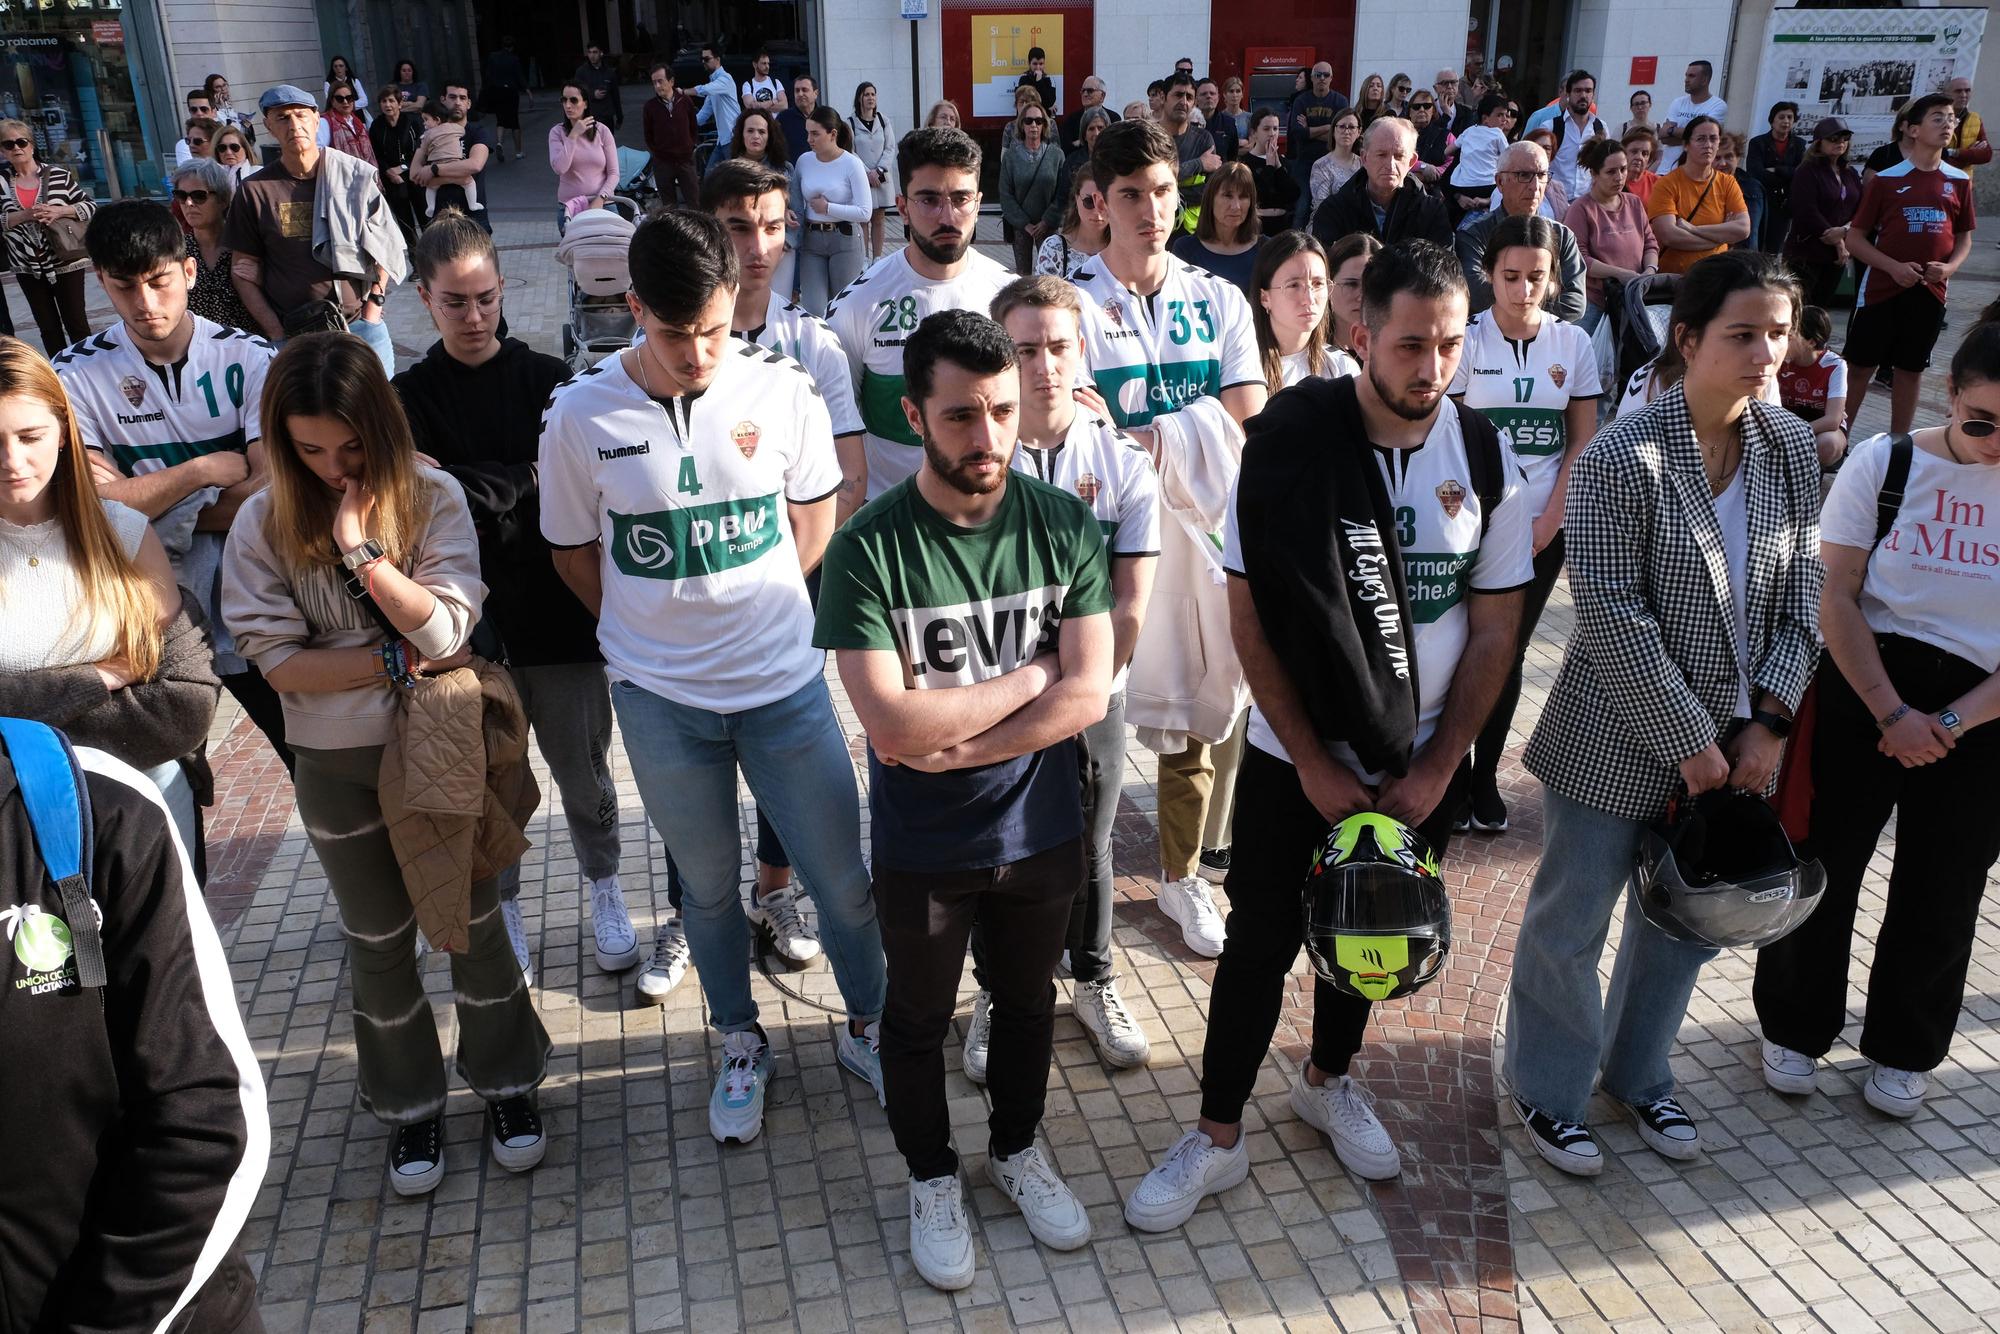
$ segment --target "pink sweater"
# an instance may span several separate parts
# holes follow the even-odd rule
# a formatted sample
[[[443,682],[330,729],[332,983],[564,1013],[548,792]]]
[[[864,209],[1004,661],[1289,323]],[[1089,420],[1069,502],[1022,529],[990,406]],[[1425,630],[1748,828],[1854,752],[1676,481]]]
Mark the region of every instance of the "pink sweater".
[[[556,197],[559,203],[578,197],[614,194],[619,178],[618,152],[613,134],[608,125],[600,121],[596,126],[594,139],[571,139],[565,126],[553,126],[549,132],[549,155],[551,167],[559,176]]]
[[[1570,204],[1563,222],[1574,234],[1585,261],[1593,259],[1638,273],[1658,264],[1659,246],[1646,215],[1646,206],[1627,190],[1615,215],[1605,209],[1588,193]],[[1600,278],[1587,279],[1587,302],[1602,309],[1604,297],[1604,280]]]

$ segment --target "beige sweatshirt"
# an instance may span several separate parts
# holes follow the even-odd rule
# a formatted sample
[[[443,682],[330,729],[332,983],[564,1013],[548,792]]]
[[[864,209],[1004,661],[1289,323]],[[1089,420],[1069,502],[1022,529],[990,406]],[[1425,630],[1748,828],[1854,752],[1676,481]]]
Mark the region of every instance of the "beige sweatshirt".
[[[316,566],[297,573],[286,566],[264,537],[271,493],[266,489],[245,502],[232,525],[223,560],[220,614],[237,640],[238,651],[267,675],[301,649],[379,647],[386,635],[362,604],[348,597],[338,569]],[[420,474],[430,484],[432,507],[422,535],[399,568],[437,598],[432,616],[406,638],[423,655],[434,658],[451,655],[467,643],[484,599],[476,535],[461,486],[443,471],[423,469]],[[340,749],[387,744],[394,732],[397,687],[385,677],[378,684],[337,692],[281,692],[288,743],[309,748]]]

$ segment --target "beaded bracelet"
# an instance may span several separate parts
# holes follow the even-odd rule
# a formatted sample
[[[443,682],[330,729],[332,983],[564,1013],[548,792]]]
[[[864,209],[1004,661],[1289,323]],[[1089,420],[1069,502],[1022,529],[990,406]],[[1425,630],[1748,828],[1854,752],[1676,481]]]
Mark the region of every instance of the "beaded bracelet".
[[[385,674],[394,682],[404,688],[413,690],[416,685],[416,678],[412,669],[410,652],[406,642],[400,639],[385,641],[382,647],[381,654]]]

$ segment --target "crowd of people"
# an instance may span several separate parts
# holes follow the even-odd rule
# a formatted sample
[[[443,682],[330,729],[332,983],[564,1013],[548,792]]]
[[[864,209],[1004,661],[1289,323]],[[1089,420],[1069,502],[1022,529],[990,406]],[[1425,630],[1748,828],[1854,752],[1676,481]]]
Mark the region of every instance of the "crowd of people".
[[[1111,848],[1130,728],[1158,758],[1156,904],[1193,954],[1215,959],[1196,1119],[1124,1201],[1133,1228],[1170,1231],[1250,1171],[1245,1116],[1308,927],[1299,896],[1314,855],[1357,815],[1388,822],[1434,872],[1455,839],[1509,828],[1499,780],[1530,638],[1565,571],[1577,621],[1524,761],[1543,788],[1545,845],[1515,949],[1505,1079],[1535,1151],[1567,1173],[1602,1169],[1586,1106],[1599,1087],[1669,1159],[1701,1152],[1667,1057],[1712,946],[1655,927],[1631,888],[1641,847],[1678,804],[1809,776],[1802,843],[1826,868],[1819,911],[1759,954],[1755,1000],[1768,1085],[1805,1094],[1841,1030],[1858,886],[1890,814],[1900,827],[1861,1041],[1872,1107],[1912,1117],[1949,1048],[2000,824],[1969,838],[1954,808],[1999,752],[2000,650],[1985,514],[2000,511],[2000,319],[1965,331],[1946,377],[1948,419],[1912,431],[1916,391],[1974,227],[1963,87],[1910,100],[1895,157],[1854,178],[1833,116],[1802,146],[1783,106],[1743,166],[1766,211],[1754,225],[1702,61],[1659,124],[1646,100],[1614,137],[1581,70],[1534,116],[1493,83],[1367,77],[1351,106],[1321,62],[1285,108],[1245,108],[1241,88],[1178,69],[1120,117],[1092,77],[1067,117],[1036,52],[998,171],[1016,272],[977,251],[983,153],[947,103],[899,137],[864,83],[843,118],[809,79],[734,81],[708,46],[699,90],[657,65],[643,119],[663,198],[629,239],[631,345],[578,368],[509,337],[482,173],[527,90],[496,53],[487,127],[461,81],[431,91],[405,61],[364,122],[360,85],[337,59],[320,96],[283,84],[258,97],[269,161],[245,174],[217,146],[250,131],[212,79],[192,114],[170,201],[93,202],[13,137],[0,217],[50,356],[0,339],[0,712],[36,717],[109,754],[185,851],[96,881],[105,938],[27,876],[1,915],[34,984],[0,1032],[33,1041],[22,1005],[101,990],[127,897],[181,875],[203,966],[221,957],[199,908],[207,726],[226,687],[282,762],[346,934],[360,1100],[388,1128],[391,1189],[425,1194],[445,1176],[447,1070],[420,971],[426,948],[449,954],[461,1076],[486,1106],[485,1147],[504,1170],[531,1170],[546,1150],[536,1093],[550,1060],[520,895],[538,745],[560,799],[596,963],[657,1003],[694,977],[720,1045],[707,1122],[720,1143],[754,1141],[777,1064],[750,982],[751,933],[792,967],[826,957],[842,1002],[836,1059],[883,1107],[908,1169],[911,1260],[940,1289],[971,1284],[976,1258],[947,1108],[947,1045],[968,950],[978,989],[958,1059],[992,1097],[985,1172],[1044,1246],[1084,1246],[1092,1221],[1039,1143],[1060,971],[1106,1065],[1146,1064],[1151,1042],[1118,991]],[[107,1317],[56,1247],[9,1291],[66,1323],[122,1325],[239,1304],[249,1275],[226,1244],[248,1203],[221,1185],[190,1192],[125,1316]],[[160,1119],[148,1169],[102,1147],[102,1170],[255,1178],[266,1132],[224,973],[195,980],[212,1123]],[[1395,1177],[1401,1153],[1351,1069],[1378,991],[1317,961],[1311,1042],[1289,1100],[1358,1177]],[[619,179],[617,84],[596,52],[566,85],[548,145],[565,221],[602,206]],[[614,734],[670,863],[665,908],[636,921],[623,889]],[[1671,283],[1665,346],[1621,388],[1600,347],[1624,287]],[[382,307],[412,275],[437,341],[399,374]],[[1893,430],[1860,440],[1850,426],[1875,367],[1893,370]],[[867,739],[869,821],[828,685],[827,655]],[[113,1032],[143,1042],[166,992],[112,988]],[[1849,259],[1864,267],[1842,356],[1826,309]],[[755,885],[741,892],[738,773],[756,800]],[[79,326],[88,271],[118,315],[102,332]],[[1621,897],[1629,904],[1607,999],[1597,969]],[[729,148],[698,170],[687,149],[701,115]],[[58,1199],[71,1238],[103,1224]]]

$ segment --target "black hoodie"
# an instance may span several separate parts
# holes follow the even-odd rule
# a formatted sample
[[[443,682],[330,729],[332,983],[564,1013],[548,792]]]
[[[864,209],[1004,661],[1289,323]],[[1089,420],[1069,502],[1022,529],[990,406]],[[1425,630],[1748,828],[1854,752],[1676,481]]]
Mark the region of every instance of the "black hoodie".
[[[1369,178],[1365,169],[1357,172],[1338,190],[1324,200],[1312,218],[1312,233],[1329,250],[1340,238],[1359,231],[1374,235],[1386,245],[1410,239],[1425,239],[1450,249],[1453,243],[1453,229],[1443,200],[1425,188],[1415,175],[1408,175],[1387,209],[1385,224],[1377,226],[1372,199],[1368,194]]]
[[[542,414],[555,387],[569,377],[567,364],[516,339],[504,338],[499,352],[482,366],[467,366],[448,355],[442,340],[435,342],[424,359],[396,376],[393,383],[401,398],[418,448],[432,457],[463,486],[480,541],[482,576],[489,589],[484,611],[516,666],[539,666],[602,661],[595,620],[558,576],[539,524],[538,448]]]
[[[35,915],[68,913],[35,843],[11,759],[0,753],[0,1046],[0,1134],[14,1151],[0,1198],[0,1334],[154,1330],[176,1311],[171,1330],[231,1331],[254,1309],[254,1284],[233,1245],[255,1202],[268,1161],[269,1133],[264,1086],[237,1008],[229,966],[158,793],[144,776],[97,751],[80,750],[93,826],[89,892],[100,914],[106,986],[83,987],[71,952],[46,925],[24,926]]]

